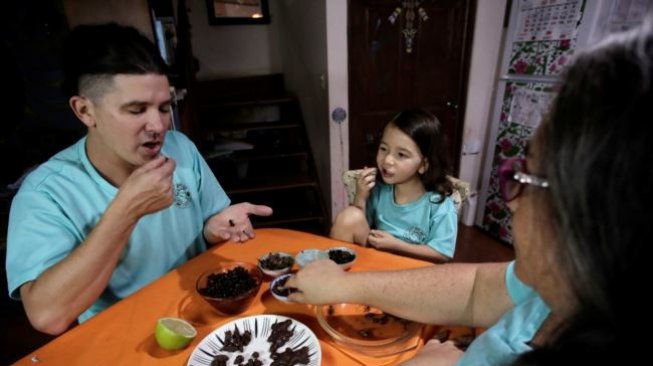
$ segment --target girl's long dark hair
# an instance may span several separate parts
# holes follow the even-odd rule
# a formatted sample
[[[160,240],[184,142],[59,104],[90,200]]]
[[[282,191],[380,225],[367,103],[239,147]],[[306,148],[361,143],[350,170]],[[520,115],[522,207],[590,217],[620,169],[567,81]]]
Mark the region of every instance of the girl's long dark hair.
[[[422,154],[428,160],[428,165],[421,177],[422,183],[427,191],[438,192],[441,197],[441,202],[453,192],[453,184],[446,178],[450,168],[445,153],[446,141],[441,124],[435,116],[427,111],[422,109],[409,109],[401,112],[394,117],[388,124],[392,124],[411,138],[419,148]]]

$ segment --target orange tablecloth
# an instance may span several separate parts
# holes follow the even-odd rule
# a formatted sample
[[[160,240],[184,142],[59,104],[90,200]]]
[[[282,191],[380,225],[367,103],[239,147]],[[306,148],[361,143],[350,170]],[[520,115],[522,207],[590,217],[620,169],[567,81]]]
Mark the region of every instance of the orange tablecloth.
[[[324,249],[335,246],[349,246],[357,250],[358,258],[351,271],[412,268],[430,265],[425,262],[348,244],[323,237],[291,230],[277,229],[261,229],[256,231],[256,238],[244,244],[226,243],[214,247],[89,320],[63,334],[44,346],[21,359],[16,365],[185,365],[195,346],[209,333],[223,324],[240,317],[258,314],[276,314],[291,317],[305,324],[315,332],[320,341],[323,366],[369,364],[370,360],[350,356],[333,346],[328,336],[317,323],[312,306],[279,302],[269,293],[269,278],[264,282],[252,307],[245,313],[230,317],[219,315],[194,293],[195,281],[201,273],[221,261],[244,261],[256,263],[258,257],[270,251],[282,251],[294,254],[303,249],[312,248]],[[153,333],[157,319],[166,316],[181,317],[193,323],[198,331],[198,336],[186,349],[173,352],[163,350],[156,343]],[[399,356],[379,360],[373,364],[395,364],[414,355],[414,350]],[[41,361],[36,364],[33,358]]]

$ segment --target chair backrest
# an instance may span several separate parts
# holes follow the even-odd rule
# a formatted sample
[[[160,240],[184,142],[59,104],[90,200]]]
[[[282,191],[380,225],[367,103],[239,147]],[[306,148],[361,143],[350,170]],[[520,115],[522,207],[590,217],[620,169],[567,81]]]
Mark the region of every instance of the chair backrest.
[[[464,201],[467,199],[470,193],[470,184],[457,178],[450,176],[446,176],[453,183],[453,192],[451,198],[452,198],[457,211],[459,215]],[[348,198],[348,202],[351,204],[354,199],[356,191],[356,178],[361,174],[362,169],[350,170],[343,172],[342,179],[345,186]]]

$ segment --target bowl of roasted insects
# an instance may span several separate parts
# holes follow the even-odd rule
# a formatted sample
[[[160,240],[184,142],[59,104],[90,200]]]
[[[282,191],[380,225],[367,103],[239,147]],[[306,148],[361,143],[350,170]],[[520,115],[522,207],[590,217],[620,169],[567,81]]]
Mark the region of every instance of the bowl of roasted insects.
[[[337,247],[331,248],[327,250],[328,257],[342,268],[346,270],[350,268],[355,262],[357,257],[356,252],[352,249],[348,247]]]
[[[258,266],[263,273],[269,276],[274,278],[287,273],[291,270],[294,264],[295,260],[293,256],[287,253],[281,252],[271,252],[261,256],[258,260]]]
[[[204,300],[220,313],[227,315],[232,315],[239,314],[247,310],[255,298],[261,286],[263,279],[263,275],[257,266],[251,263],[241,262],[222,262],[217,266],[201,274],[196,283],[196,291]]]

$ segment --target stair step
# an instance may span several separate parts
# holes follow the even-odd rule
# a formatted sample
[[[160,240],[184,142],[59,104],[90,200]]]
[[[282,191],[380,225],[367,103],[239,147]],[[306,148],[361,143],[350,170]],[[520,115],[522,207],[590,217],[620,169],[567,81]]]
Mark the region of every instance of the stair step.
[[[329,220],[317,176],[316,169],[298,101],[287,94],[283,87],[283,76],[278,75],[238,79],[217,80],[202,82],[198,90],[203,94],[198,96],[197,138],[201,139],[198,145],[222,186],[233,202],[248,202],[270,205],[274,210],[274,215],[268,218],[251,217],[254,227],[283,227],[325,234]]]
[[[260,181],[251,181],[241,180],[238,185],[238,187],[229,188],[225,188],[226,194],[239,194],[243,193],[256,192],[280,190],[304,187],[317,187],[317,182],[314,178],[307,176],[296,176],[294,177],[290,177]]]
[[[245,99],[227,100],[211,101],[211,103],[204,102],[201,108],[210,109],[221,109],[243,107],[261,106],[266,105],[290,103],[294,102],[294,99],[290,97],[269,97],[271,98],[255,99]]]

